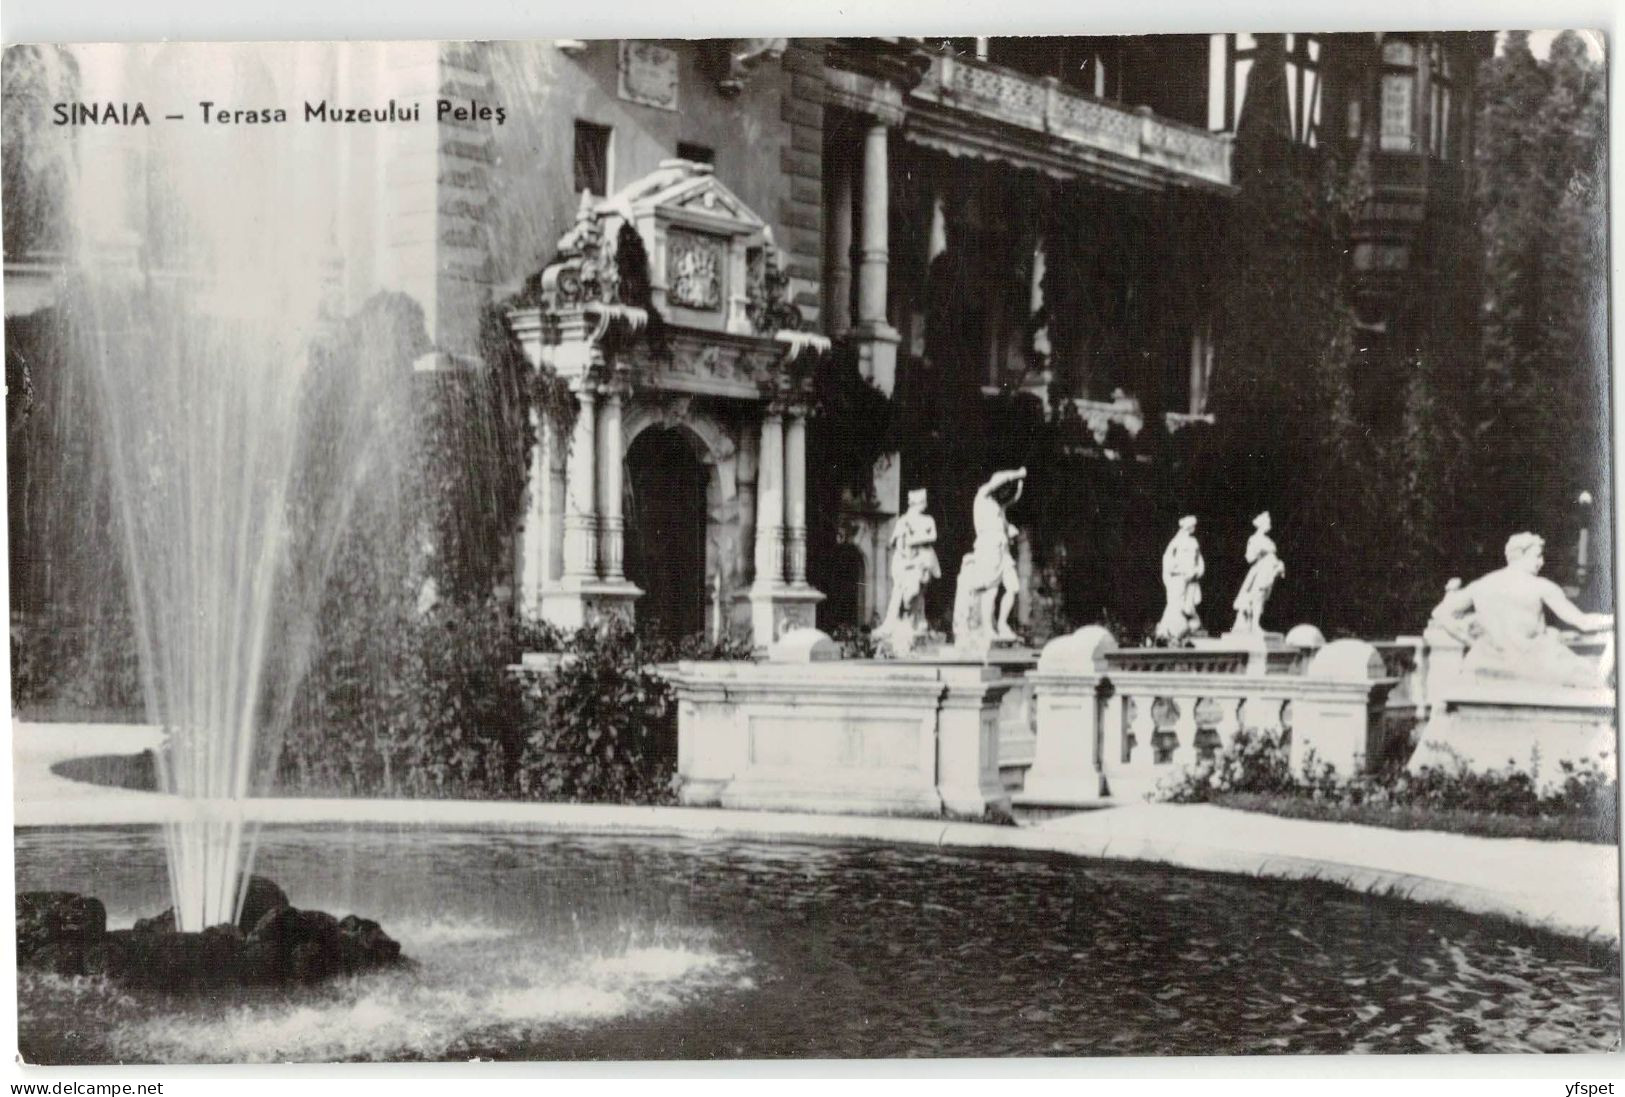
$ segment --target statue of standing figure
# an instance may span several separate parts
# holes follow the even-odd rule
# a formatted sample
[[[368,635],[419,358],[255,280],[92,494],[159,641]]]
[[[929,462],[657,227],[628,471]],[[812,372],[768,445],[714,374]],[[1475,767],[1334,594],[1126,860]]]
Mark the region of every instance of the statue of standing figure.
[[[1462,668],[1477,675],[1537,682],[1558,687],[1598,688],[1605,685],[1611,657],[1604,668],[1574,653],[1546,623],[1547,613],[1569,627],[1585,633],[1613,631],[1613,615],[1587,613],[1576,607],[1557,584],[1538,575],[1544,564],[1544,540],[1534,533],[1514,534],[1505,545],[1506,566],[1454,591],[1434,616],[1448,618],[1472,641]]]
[[[1166,594],[1166,609],[1156,627],[1155,636],[1160,643],[1178,644],[1202,628],[1198,610],[1202,595],[1200,581],[1205,573],[1205,564],[1195,532],[1198,523],[1195,516],[1186,516],[1180,519],[1177,532],[1167,545],[1162,560],[1162,578]]]
[[[1265,606],[1277,580],[1284,575],[1285,568],[1278,556],[1275,544],[1269,534],[1272,527],[1270,514],[1264,511],[1254,519],[1255,533],[1249,538],[1244,557],[1251,566],[1233,603],[1237,615],[1232,632],[1240,634],[1263,633],[1262,617]]]
[[[1023,491],[1026,468],[996,472],[977,492],[973,504],[974,550],[964,556],[957,581],[954,617],[954,639],[956,646],[995,640],[1017,640],[1008,623],[1021,585],[1010,545],[1018,530],[1005,517],[1006,508],[1016,503]],[[1009,484],[1015,484],[1013,493],[1006,490]],[[1001,501],[1001,491],[1009,496]]]
[[[942,574],[935,548],[937,531],[934,519],[925,513],[928,496],[925,488],[909,491],[907,511],[896,520],[890,537],[891,591],[887,611],[877,634],[889,644],[893,654],[907,654],[928,631],[924,607],[926,587]]]

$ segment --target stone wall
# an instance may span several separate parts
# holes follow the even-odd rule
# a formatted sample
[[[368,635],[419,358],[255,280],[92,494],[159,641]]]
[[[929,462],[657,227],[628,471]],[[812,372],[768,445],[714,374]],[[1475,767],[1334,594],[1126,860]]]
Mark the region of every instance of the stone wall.
[[[499,291],[516,288],[553,258],[559,238],[574,220],[580,197],[574,191],[574,127],[577,120],[611,128],[609,188],[612,192],[658,168],[662,161],[676,156],[679,141],[712,149],[717,178],[765,218],[783,217],[771,225],[781,245],[814,249],[800,259],[816,294],[817,190],[800,184],[792,194],[791,162],[817,182],[818,154],[790,156],[795,138],[789,116],[821,122],[821,110],[787,106],[787,93],[804,90],[808,77],[792,77],[788,65],[807,66],[806,49],[793,46],[782,60],[762,59],[735,96],[720,92],[711,46],[703,42],[663,40],[647,43],[674,56],[675,109],[634,101],[622,95],[620,40],[593,40],[569,52],[546,40],[488,44],[491,100],[506,108],[506,122],[492,129],[492,203],[488,220],[493,286]],[[797,225],[812,225],[809,239]]]
[[[792,39],[783,57],[781,117],[790,142],[781,152],[781,168],[787,184],[787,192],[780,202],[779,219],[784,231],[778,242],[788,253],[787,273],[793,279],[792,299],[800,308],[809,328],[817,328],[820,317],[822,266],[822,161],[825,93],[824,44],[820,39]]]

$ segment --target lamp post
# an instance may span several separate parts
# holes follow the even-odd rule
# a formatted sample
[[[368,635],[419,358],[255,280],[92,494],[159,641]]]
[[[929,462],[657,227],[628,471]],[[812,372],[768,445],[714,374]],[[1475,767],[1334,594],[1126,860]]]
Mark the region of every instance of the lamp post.
[[[1579,529],[1577,541],[1575,579],[1576,595],[1585,587],[1588,571],[1589,530],[1593,500],[1592,494],[1588,491],[1581,491],[1576,500],[1579,518]]]

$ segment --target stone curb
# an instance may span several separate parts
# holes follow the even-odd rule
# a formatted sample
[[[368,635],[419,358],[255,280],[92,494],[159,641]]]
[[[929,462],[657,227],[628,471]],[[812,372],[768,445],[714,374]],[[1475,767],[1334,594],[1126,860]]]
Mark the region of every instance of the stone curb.
[[[1164,864],[1189,869],[1269,878],[1326,881],[1356,890],[1445,905],[1471,913],[1501,916],[1548,932],[1617,943],[1620,939],[1618,848],[1567,842],[1537,843],[1551,880],[1613,880],[1607,895],[1585,888],[1516,888],[1392,868],[1214,841],[1224,830],[1288,847],[1322,835],[1305,822],[1207,806],[1141,805],[1106,809],[1025,828],[919,818],[762,812],[709,808],[455,800],[290,799],[252,799],[243,806],[246,820],[289,825],[334,823],[457,826],[506,826],[541,831],[771,841],[847,840],[897,842],[962,850],[1013,851]],[[48,772],[60,758],[40,752],[17,770],[16,826],[124,825],[176,821],[195,814],[183,801],[163,794],[107,789],[104,795],[86,795],[85,786]],[[1374,847],[1402,833],[1410,849],[1427,853],[1423,859],[1451,865],[1460,847],[1496,853],[1527,852],[1522,841],[1359,827],[1372,833]],[[1204,836],[1200,842],[1155,834],[1181,811],[1189,816],[1178,829]],[[1348,835],[1355,824],[1307,823]],[[25,725],[17,725],[17,747],[28,734]]]

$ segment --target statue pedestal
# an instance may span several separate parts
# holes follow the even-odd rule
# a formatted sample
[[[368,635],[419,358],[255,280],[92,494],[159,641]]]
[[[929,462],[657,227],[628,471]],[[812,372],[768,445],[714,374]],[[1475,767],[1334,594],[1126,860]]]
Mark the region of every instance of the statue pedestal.
[[[826,597],[814,588],[785,585],[775,587],[753,588],[743,596],[748,601],[752,643],[758,648],[766,647],[776,642],[784,633],[796,629],[815,627],[816,607]]]
[[[1564,776],[1562,763],[1595,762],[1611,775],[1617,768],[1617,699],[1614,691],[1603,689],[1560,688],[1463,674],[1432,697],[1432,715],[1422,729],[1419,744],[1407,767],[1412,773],[1429,764],[1453,771],[1460,765],[1474,772],[1517,770],[1532,774],[1541,793],[1561,787]]]
[[[678,793],[683,804],[846,813],[949,815],[975,819],[1010,808],[999,774],[999,714],[1007,694],[1021,686],[1022,667],[954,660],[829,660],[810,655],[802,661],[680,663],[660,670],[678,692]]]
[[[605,624],[613,622],[633,627],[635,602],[644,592],[628,581],[615,583],[594,579],[581,581],[566,580],[543,588],[540,594],[540,612],[543,620],[567,629]]]

